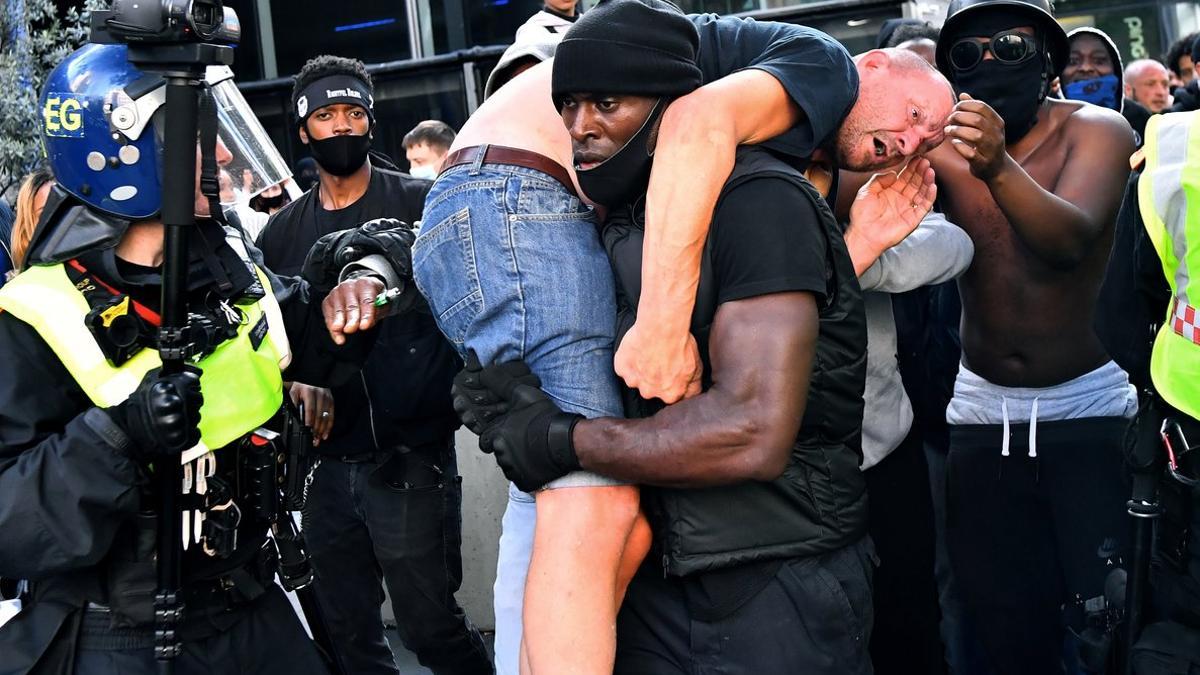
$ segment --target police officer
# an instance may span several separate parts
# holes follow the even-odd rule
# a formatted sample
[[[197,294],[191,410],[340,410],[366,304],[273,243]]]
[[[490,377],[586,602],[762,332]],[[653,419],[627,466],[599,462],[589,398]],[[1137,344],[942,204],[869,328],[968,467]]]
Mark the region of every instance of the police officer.
[[[1145,625],[1131,651],[1132,671],[1141,675],[1194,672],[1200,667],[1200,555],[1194,534],[1200,527],[1200,463],[1200,389],[1200,335],[1196,326],[1195,286],[1188,271],[1200,267],[1200,203],[1187,197],[1200,189],[1200,111],[1156,115],[1147,123],[1144,146],[1130,159],[1133,170],[1117,225],[1113,250],[1099,304],[1105,310],[1097,316],[1096,332],[1142,393],[1131,463],[1135,469],[1133,508],[1145,504],[1142,514],[1159,514],[1156,524],[1156,547],[1150,572],[1151,598],[1130,598],[1140,607],[1148,605]],[[1151,481],[1148,491],[1140,491],[1146,477]]]
[[[439,675],[491,673],[492,668],[483,640],[453,597],[461,583],[461,488],[456,467],[453,433],[459,424],[450,402],[449,388],[460,361],[426,310],[386,323],[361,375],[331,390],[309,386],[316,383],[299,377],[290,391],[304,406],[317,435],[322,462],[316,471],[304,517],[304,530],[320,581],[316,591],[329,621],[339,660],[347,672],[395,674],[395,660],[386,642],[380,609],[383,582],[389,591],[401,641],[427,667]],[[323,54],[307,62],[295,79],[293,98],[299,137],[315,157],[320,178],[314,188],[273,216],[258,239],[268,267],[283,274],[298,272],[316,238],[355,227],[366,220],[391,217],[411,224],[419,220],[430,182],[373,165],[368,155],[375,127],[372,80],[361,61]]]
[[[159,320],[163,254],[162,187],[163,83],[127,63],[126,46],[90,44],[72,54],[49,75],[42,97],[45,149],[57,182],[27,256],[29,267],[0,291],[0,522],[0,576],[30,581],[22,612],[0,629],[0,663],[5,673],[153,673],[156,518],[183,518],[181,654],[175,662],[178,673],[320,673],[325,669],[274,579],[275,559],[265,537],[272,513],[260,505],[272,492],[254,486],[253,453],[243,440],[280,411],[282,374],[329,383],[355,374],[371,345],[372,333],[363,333],[383,314],[371,302],[389,286],[398,286],[407,267],[407,232],[355,232],[322,243],[305,269],[305,280],[274,277],[236,231],[211,219],[213,201],[197,190],[186,286],[189,314],[189,364],[183,373],[163,375],[154,338]],[[210,69],[210,95],[222,101],[223,119],[261,131],[226,70]],[[183,461],[183,514],[156,514],[155,466]],[[336,284],[348,246],[377,255],[370,264],[378,272]],[[197,152],[197,159],[232,162],[231,149],[219,142]],[[247,158],[248,148],[234,147],[241,160],[269,164],[280,158]],[[213,136],[216,113],[202,122],[201,139]]]

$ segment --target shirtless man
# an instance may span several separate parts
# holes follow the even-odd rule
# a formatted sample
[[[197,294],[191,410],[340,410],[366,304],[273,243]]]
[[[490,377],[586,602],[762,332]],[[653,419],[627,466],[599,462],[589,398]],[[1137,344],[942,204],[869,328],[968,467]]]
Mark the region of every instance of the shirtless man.
[[[616,312],[611,268],[598,239],[593,212],[579,199],[570,138],[550,97],[549,63],[530,69],[493,94],[461,130],[426,204],[425,221],[413,251],[416,277],[445,334],[463,353],[472,348],[484,364],[521,359],[541,378],[542,386],[565,409],[590,417],[622,415],[622,405],[613,375],[612,344]],[[804,27],[713,16],[693,16],[700,38],[700,67],[680,68],[680,84],[698,77],[707,84],[673,102],[663,114],[649,192],[641,308],[616,357],[615,371],[643,396],[673,402],[699,391],[699,355],[688,331],[705,231],[739,143],[760,143],[799,160],[809,156],[840,127],[854,165],[863,170],[895,164],[940,140],[943,117],[900,92],[914,80],[872,71],[873,94],[852,107],[858,77],[853,60],[831,37]],[[504,521],[496,586],[498,672],[515,674],[524,612],[528,665],[540,673],[611,672],[615,642],[614,619],[624,587],[648,545],[648,528],[637,526],[637,489],[593,474],[574,473],[550,485],[588,489],[538,491],[535,530],[530,497],[513,487]],[[602,176],[590,197],[605,204]],[[933,71],[919,77],[946,83]],[[595,168],[582,156],[583,168]]]
[[[954,0],[936,51],[938,66],[961,94],[946,128],[947,142],[931,154],[947,216],[969,232],[976,250],[973,264],[961,279],[963,361],[946,418],[951,425],[947,538],[952,565],[996,673],[1062,673],[1063,607],[1067,626],[1082,628],[1084,602],[1102,595],[1109,562],[1096,552],[1107,547],[1115,560],[1128,540],[1121,441],[1129,419],[1136,411],[1136,395],[1125,373],[1111,361],[1092,330],[1092,318],[1134,145],[1131,129],[1115,111],[1046,97],[1047,88],[1066,63],[1068,39],[1043,0]]]

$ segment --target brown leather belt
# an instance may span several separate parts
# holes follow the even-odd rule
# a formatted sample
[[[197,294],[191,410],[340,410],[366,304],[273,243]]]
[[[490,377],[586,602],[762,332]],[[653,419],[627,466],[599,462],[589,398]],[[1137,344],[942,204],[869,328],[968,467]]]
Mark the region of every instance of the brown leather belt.
[[[462,148],[451,153],[445,158],[441,172],[443,173],[452,167],[468,164],[494,164],[513,165],[532,169],[545,174],[560,182],[571,195],[577,196],[571,177],[567,170],[554,160],[528,150],[494,145],[481,145]],[[479,162],[479,156],[482,151],[484,157]]]

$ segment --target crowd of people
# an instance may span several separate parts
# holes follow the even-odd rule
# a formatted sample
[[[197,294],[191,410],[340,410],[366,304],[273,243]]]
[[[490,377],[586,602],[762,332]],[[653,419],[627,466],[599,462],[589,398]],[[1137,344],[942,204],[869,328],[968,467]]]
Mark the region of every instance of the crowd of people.
[[[124,45],[91,44],[65,58],[44,84],[45,109],[73,100],[86,120],[78,133],[45,126],[46,164],[21,184],[14,215],[0,209],[7,272],[0,299],[0,673],[152,673],[178,639],[177,672],[397,673],[380,612],[387,588],[401,643],[434,673],[1106,674],[1200,673],[1200,551],[1192,544],[1200,484],[1200,340],[1187,272],[1200,249],[1200,37],[1182,36],[1163,58],[1123,62],[1111,38],[1093,27],[1064,31],[1047,0],[952,0],[941,28],[905,18],[885,23],[874,49],[853,56],[832,37],[806,26],[682,12],[667,0],[604,0],[586,12],[556,0],[526,22],[487,80],[484,101],[460,129],[427,119],[403,136],[407,172],[371,147],[377,125],[372,77],[361,61],[317,55],[293,78],[292,131],[309,154],[288,178],[263,169],[282,163],[273,148],[247,148],[200,105],[193,228],[188,231],[184,368],[169,367],[163,201],[164,84],[128,61]],[[465,424],[511,482],[498,545],[492,649],[454,597],[462,582],[462,488],[454,432]],[[161,521],[182,517],[180,615],[161,598]],[[183,463],[181,513],[161,514],[160,466]],[[211,89],[241,127],[259,128],[235,91]],[[302,591],[311,641],[276,582]],[[299,509],[306,553],[297,558],[288,526]]]

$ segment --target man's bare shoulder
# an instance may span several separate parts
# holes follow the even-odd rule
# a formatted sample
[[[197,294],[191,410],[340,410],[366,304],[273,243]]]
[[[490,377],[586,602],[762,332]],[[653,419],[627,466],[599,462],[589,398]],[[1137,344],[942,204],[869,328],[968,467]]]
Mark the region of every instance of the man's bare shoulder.
[[[1064,133],[1073,141],[1082,141],[1092,145],[1107,142],[1134,143],[1133,129],[1119,112],[1106,108],[1077,101],[1052,101],[1052,112]]]

